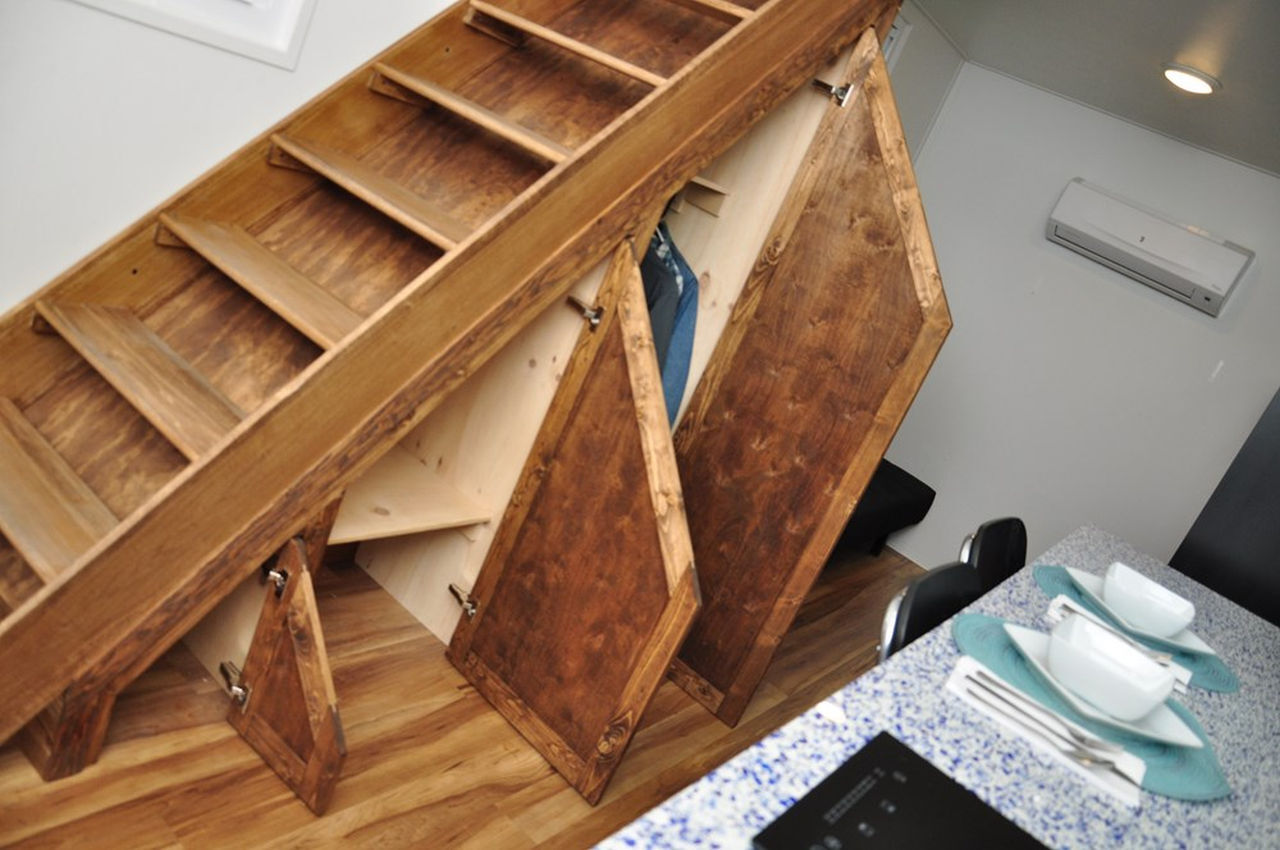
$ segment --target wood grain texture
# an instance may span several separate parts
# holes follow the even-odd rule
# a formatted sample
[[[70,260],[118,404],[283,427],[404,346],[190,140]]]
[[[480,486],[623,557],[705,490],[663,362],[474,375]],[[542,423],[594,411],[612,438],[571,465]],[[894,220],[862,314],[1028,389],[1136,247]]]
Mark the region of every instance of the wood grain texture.
[[[161,225],[260,300],[319,346],[331,349],[360,324],[362,317],[274,254],[240,227],[173,214],[160,216]]]
[[[260,243],[363,317],[373,313],[442,256],[441,249],[332,184],[324,182],[299,197],[295,203],[248,228]]]
[[[304,540],[296,538],[285,545],[274,568],[287,574],[287,582],[278,597],[273,583],[265,591],[262,612],[239,681],[251,691],[245,704],[230,704],[226,719],[311,810],[322,815],[328,805],[347,753],[329,661],[320,622]]]
[[[792,0],[761,7],[759,14],[724,35],[670,80],[659,93],[637,105],[533,186],[456,251],[404,289],[365,324],[365,331],[318,361],[242,425],[219,454],[192,466],[122,525],[71,580],[46,588],[0,627],[0,737],[8,735],[75,677],[114,678],[136,676],[234,587],[324,500],[363,471],[537,314],[555,301],[625,233],[857,34],[881,9],[873,0],[850,4],[833,0]],[[331,124],[335,133],[353,125],[356,110],[348,114],[327,96],[294,122],[299,129]],[[251,187],[230,185],[218,175],[219,199],[199,214],[226,221],[224,203],[252,198]],[[439,29],[431,26],[427,43],[440,47]],[[671,140],[673,125],[688,126],[689,134]],[[165,562],[165,571],[146,571],[146,563]],[[263,155],[265,138],[248,153]],[[363,98],[375,98],[360,80]],[[143,570],[148,581],[133,580]]]
[[[838,561],[824,571],[777,653],[757,698],[737,728],[727,728],[671,682],[661,685],[622,764],[599,804],[593,807],[563,781],[444,658],[444,649],[360,569],[321,570],[314,579],[349,747],[343,775],[326,815],[318,819],[238,737],[224,719],[228,699],[220,686],[179,644],[119,696],[106,750],[94,769],[53,783],[42,782],[13,743],[0,748],[0,846],[69,846],[202,848],[374,846],[389,848],[540,848],[566,850],[589,847],[874,665],[878,627],[885,602],[920,569],[888,550],[881,556]]]
[[[470,5],[473,11],[510,27],[548,42],[604,67],[652,86],[659,86],[665,81],[664,77],[588,44],[521,16],[507,11],[498,6],[479,0],[471,0]]]
[[[752,10],[743,6],[724,0],[667,0],[683,7],[717,17],[721,20],[731,23],[735,23],[750,16]]]
[[[900,151],[885,155],[886,141],[900,139],[900,130],[876,130],[892,118],[874,105],[891,97],[874,33],[869,31],[859,44],[846,77],[860,90],[844,109],[832,106],[741,298],[731,322],[676,434],[676,446],[706,606],[682,651],[677,680],[690,685],[692,671],[709,686],[689,689],[728,723],[736,723],[920,385],[950,325],[910,168]]]
[[[272,137],[274,148],[273,164],[295,167],[292,160],[314,171],[445,250],[451,249],[466,238],[471,230],[450,214],[399,184],[384,177],[354,157],[327,146],[278,134]],[[288,158],[277,155],[281,150]]]
[[[406,73],[381,62],[374,66],[376,73],[370,82],[371,89],[390,96],[402,98],[411,103],[436,105],[501,137],[534,155],[556,164],[572,153],[569,149],[534,132],[481,105],[421,78]]]
[[[132,313],[124,309],[87,304],[42,301],[37,305],[41,315],[159,430],[190,459],[195,459],[210,451],[240,420],[244,414]]]
[[[45,583],[4,537],[0,537],[0,617],[6,616],[35,594]]]
[[[98,495],[115,515],[124,519],[151,498],[188,465],[188,460],[123,397],[82,359],[80,365],[68,378],[27,407],[23,412],[72,468]]]
[[[49,781],[74,775],[98,759],[105,741],[117,696],[111,689],[74,683],[26,725],[17,736],[17,742],[43,780]]]
[[[589,43],[595,47],[663,77],[671,77],[727,33],[731,25],[706,15],[663,0],[593,0],[575,5],[553,21],[557,31]]]
[[[474,684],[589,801],[598,801],[696,611],[698,592],[643,291],[631,244],[619,245],[597,298],[605,315],[598,327],[584,330],[472,593],[480,613],[459,623],[449,655]]]
[[[50,581],[114,528],[118,520],[9,399],[0,398],[0,529],[43,581]]]
[[[427,469],[422,462],[398,446],[387,453],[359,479],[348,487],[338,511],[329,542],[339,544],[488,522],[495,511],[477,503]]]

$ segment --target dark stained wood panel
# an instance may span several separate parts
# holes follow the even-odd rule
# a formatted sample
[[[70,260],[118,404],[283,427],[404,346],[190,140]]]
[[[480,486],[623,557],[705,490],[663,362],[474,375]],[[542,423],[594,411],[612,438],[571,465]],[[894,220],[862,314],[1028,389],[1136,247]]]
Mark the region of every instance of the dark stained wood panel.
[[[860,41],[845,77],[858,89],[846,107],[831,106],[742,294],[729,325],[676,433],[675,443],[705,603],[672,675],[727,723],[736,723],[907,409],[950,324],[874,32]]]
[[[599,799],[696,610],[697,591],[639,272],[628,244],[617,251],[598,301],[609,314],[596,331],[583,333],[473,592],[479,613],[459,623],[449,656],[478,688],[590,802]]]

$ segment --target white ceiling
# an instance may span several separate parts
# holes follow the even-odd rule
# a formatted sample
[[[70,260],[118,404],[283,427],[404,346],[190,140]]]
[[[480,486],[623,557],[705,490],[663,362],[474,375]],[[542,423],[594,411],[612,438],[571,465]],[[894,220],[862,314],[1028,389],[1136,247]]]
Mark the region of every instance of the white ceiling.
[[[1280,176],[1280,0],[915,0],[971,62],[995,70],[1210,151]],[[1166,61],[1194,66],[1220,79],[1222,91],[1206,97],[1184,94],[1165,81],[1160,70]]]

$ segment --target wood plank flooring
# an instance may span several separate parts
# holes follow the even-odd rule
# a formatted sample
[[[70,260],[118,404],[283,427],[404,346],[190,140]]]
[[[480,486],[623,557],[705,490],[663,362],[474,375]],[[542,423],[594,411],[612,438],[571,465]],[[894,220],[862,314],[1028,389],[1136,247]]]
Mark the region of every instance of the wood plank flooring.
[[[738,727],[730,730],[669,681],[661,686],[615,778],[597,807],[588,806],[478,694],[444,658],[444,647],[358,568],[326,569],[316,575],[320,609],[350,752],[328,814],[317,819],[298,801],[223,720],[228,702],[221,688],[180,644],[120,696],[102,759],[79,775],[44,784],[13,743],[0,747],[0,847],[267,847],[578,848],[598,841],[873,666],[883,605],[920,568],[888,549],[882,556],[840,556],[822,573]]]

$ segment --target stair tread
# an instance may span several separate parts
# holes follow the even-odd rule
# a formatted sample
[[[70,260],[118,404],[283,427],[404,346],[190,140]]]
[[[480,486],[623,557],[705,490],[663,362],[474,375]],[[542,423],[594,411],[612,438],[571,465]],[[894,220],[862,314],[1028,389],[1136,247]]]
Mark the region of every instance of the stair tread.
[[[418,532],[461,527],[489,521],[493,513],[434,474],[419,460],[403,448],[396,446],[346,489],[329,538],[331,545],[389,537]]]
[[[450,250],[468,237],[472,229],[426,199],[383,175],[354,157],[321,144],[276,134],[272,136],[272,143],[291,157],[443,249]]]
[[[242,419],[244,414],[129,310],[123,308],[82,303],[38,301],[37,310],[93,367],[172,443],[192,461],[207,452]]]
[[[670,0],[673,2],[684,7],[709,14],[722,20],[733,23],[749,18],[755,12],[750,9],[725,0]]]
[[[395,84],[497,135],[550,162],[559,163],[573,154],[570,149],[496,113],[481,105],[443,87],[383,63],[376,63],[375,68],[378,74]]]
[[[472,10],[508,26],[558,46],[593,62],[655,87],[664,84],[666,78],[602,50],[482,0],[471,0],[470,5]]]
[[[0,529],[41,579],[48,583],[116,526],[117,519],[98,497],[26,418],[9,398],[0,398]]]
[[[363,318],[328,291],[295,269],[259,242],[242,227],[165,212],[160,217],[161,223],[194,250],[322,348],[332,348],[359,326]]]

